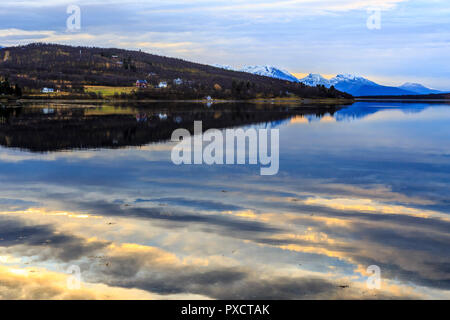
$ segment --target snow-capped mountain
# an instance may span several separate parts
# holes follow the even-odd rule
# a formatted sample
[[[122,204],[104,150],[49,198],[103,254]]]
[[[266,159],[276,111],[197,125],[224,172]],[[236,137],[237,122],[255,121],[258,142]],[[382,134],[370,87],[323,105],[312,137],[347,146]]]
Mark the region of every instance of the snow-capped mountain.
[[[438,93],[443,93],[437,90],[430,89],[420,84],[414,83],[406,83],[399,87],[384,86],[376,83],[363,77],[349,74],[339,74],[331,79],[327,79],[319,74],[310,74],[304,78],[298,79],[289,72],[273,66],[245,66],[239,69],[235,69],[229,66],[213,65],[216,67],[223,68],[223,69],[250,73],[294,82],[300,82],[306,85],[311,86],[323,85],[329,89],[332,85],[338,90],[348,93],[356,97],[361,96],[405,95],[429,94]]]
[[[319,74],[310,74],[299,81],[303,83],[310,86],[325,85],[323,86],[329,87],[338,85],[342,86],[346,83],[348,86],[377,85],[377,84],[367,79],[355,75],[347,74],[339,74],[335,77],[328,80]]]
[[[313,86],[318,85],[324,85],[329,88],[329,87],[334,86],[338,90],[357,96],[384,95],[406,95],[415,94],[414,92],[400,88],[384,86],[378,84],[365,78],[359,76],[348,74],[340,74],[329,80],[326,79],[319,75],[311,75],[301,80],[299,80],[307,85]]]
[[[271,66],[265,65],[267,66],[245,66],[241,68],[237,69],[227,65],[214,64],[213,66],[222,69],[249,73],[284,80],[295,82],[299,82],[299,80],[294,76],[287,71]]]
[[[235,71],[238,71],[250,73],[274,78],[284,80],[295,82],[299,82],[299,80],[294,76],[287,71],[271,66],[244,66],[244,67]]]
[[[306,85],[311,86],[323,85],[327,87],[329,87],[331,86],[330,81],[319,74],[310,74],[304,78],[298,80]]]
[[[217,68],[219,68],[227,70],[235,71],[237,70],[234,70],[231,66],[227,65],[214,64],[213,66]]]
[[[442,93],[441,91],[428,88],[420,84],[416,83],[410,83],[408,82],[399,87],[399,88],[417,93],[418,94],[435,94]]]
[[[394,87],[390,87],[382,86],[374,82],[362,77],[353,75],[345,74],[340,74],[330,80],[331,85],[332,85],[338,90],[346,92],[356,96],[379,95],[398,95],[411,94],[407,90],[399,89]]]
[[[331,79],[330,80],[330,84],[335,86],[337,85],[341,85],[344,83],[355,85],[378,85],[374,82],[359,76],[348,74],[338,74],[337,76]]]

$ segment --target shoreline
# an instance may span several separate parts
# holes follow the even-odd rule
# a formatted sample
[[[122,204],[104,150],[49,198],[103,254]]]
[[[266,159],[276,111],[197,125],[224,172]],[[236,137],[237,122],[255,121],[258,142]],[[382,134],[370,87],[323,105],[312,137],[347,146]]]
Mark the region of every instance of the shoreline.
[[[83,103],[96,103],[100,104],[109,103],[161,103],[165,102],[170,103],[197,103],[206,104],[241,103],[264,104],[296,104],[300,105],[323,104],[337,105],[350,104],[357,102],[393,102],[416,103],[422,102],[427,103],[450,103],[450,99],[417,99],[373,98],[336,99],[334,98],[301,98],[297,99],[287,98],[267,98],[243,100],[235,99],[215,99],[211,100],[199,99],[120,99],[71,99],[49,98],[51,99],[21,98],[17,99],[8,97],[9,98],[0,98],[0,103]]]
[[[170,103],[198,103],[205,104],[242,103],[265,104],[297,104],[301,105],[320,104],[329,104],[334,105],[351,104],[356,101],[352,99],[317,98],[295,99],[258,99],[244,100],[234,99],[230,100],[220,99],[215,100],[193,99],[195,100],[187,99],[171,99],[167,100],[163,99],[107,99],[32,99],[23,98],[15,99],[0,99],[0,102],[5,103],[81,103],[96,103],[100,104],[107,103],[161,103],[165,102]]]

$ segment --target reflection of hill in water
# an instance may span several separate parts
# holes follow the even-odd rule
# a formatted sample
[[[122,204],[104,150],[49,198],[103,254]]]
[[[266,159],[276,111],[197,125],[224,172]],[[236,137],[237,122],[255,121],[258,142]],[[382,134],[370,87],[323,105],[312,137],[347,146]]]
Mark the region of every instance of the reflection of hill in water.
[[[336,112],[334,116],[337,121],[350,121],[355,120],[362,119],[368,116],[376,113],[380,111],[389,110],[399,110],[407,114],[410,113],[417,113],[421,112],[430,106],[430,103],[426,104],[416,103],[412,104],[398,103],[377,103],[375,107],[373,103],[369,107],[368,103],[362,102],[358,102],[346,108],[344,108]]]
[[[129,146],[140,146],[155,142],[166,141],[170,139],[173,131],[178,128],[185,128],[193,132],[193,123],[197,120],[203,120],[203,129],[237,127],[258,124],[272,128],[280,125],[294,116],[302,116],[313,114],[319,117],[328,113],[334,114],[339,107],[334,106],[326,107],[290,108],[286,106],[247,104],[219,104],[209,108],[201,104],[185,104],[156,103],[151,105],[135,107],[131,106],[123,107],[66,106],[56,105],[30,107],[0,108],[0,144],[7,147],[24,149],[36,152],[44,152],[77,149],[108,148],[117,148]]]

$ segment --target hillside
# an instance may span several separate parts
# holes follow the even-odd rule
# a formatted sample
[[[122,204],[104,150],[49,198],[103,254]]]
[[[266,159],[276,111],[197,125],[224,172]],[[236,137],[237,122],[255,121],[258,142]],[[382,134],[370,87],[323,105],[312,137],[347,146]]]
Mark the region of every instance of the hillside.
[[[23,90],[24,94],[37,93],[44,87],[53,88],[58,91],[82,94],[86,86],[132,87],[139,80],[147,80],[149,88],[136,90],[128,94],[127,98],[196,99],[203,98],[208,95],[218,99],[236,98],[242,99],[283,97],[293,95],[303,98],[352,98],[348,94],[337,91],[333,88],[329,89],[322,86],[316,87],[309,87],[303,84],[242,72],[238,72],[177,59],[154,55],[138,51],[132,51],[120,49],[108,49],[84,47],[76,47],[40,43],[24,46],[11,47],[0,49],[0,77],[9,78],[9,82],[20,86]],[[154,89],[162,81],[168,82],[168,87],[163,89]],[[182,83],[174,84],[174,79],[181,79]]]

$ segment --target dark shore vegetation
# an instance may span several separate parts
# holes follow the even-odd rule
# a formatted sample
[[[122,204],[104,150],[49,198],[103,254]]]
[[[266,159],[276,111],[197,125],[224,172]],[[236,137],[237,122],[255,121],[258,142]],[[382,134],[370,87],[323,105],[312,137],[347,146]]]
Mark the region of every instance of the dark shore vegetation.
[[[6,79],[0,79],[0,95],[6,96],[10,96],[21,97],[22,95],[22,90],[19,85],[11,85],[8,78],[4,78]]]

